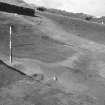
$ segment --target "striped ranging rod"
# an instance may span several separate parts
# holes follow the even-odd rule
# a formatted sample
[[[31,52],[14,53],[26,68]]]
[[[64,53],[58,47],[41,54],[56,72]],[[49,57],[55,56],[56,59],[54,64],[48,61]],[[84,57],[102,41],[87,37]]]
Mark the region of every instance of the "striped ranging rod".
[[[10,59],[10,64],[12,64],[12,27],[10,25],[10,34],[9,45],[10,53],[9,51],[10,55],[9,53]]]

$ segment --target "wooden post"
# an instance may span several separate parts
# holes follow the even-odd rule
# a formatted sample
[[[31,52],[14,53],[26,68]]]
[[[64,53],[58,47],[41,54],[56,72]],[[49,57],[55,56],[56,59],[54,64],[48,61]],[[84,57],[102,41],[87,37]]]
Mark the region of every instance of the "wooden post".
[[[10,57],[10,64],[12,64],[12,27],[10,25],[10,39],[8,40],[10,40],[9,44],[11,45],[9,45],[10,51],[9,53],[11,54],[9,55]]]

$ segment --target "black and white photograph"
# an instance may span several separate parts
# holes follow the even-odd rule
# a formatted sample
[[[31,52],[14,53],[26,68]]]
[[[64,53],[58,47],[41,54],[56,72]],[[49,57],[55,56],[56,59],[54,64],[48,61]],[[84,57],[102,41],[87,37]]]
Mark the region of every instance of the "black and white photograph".
[[[0,105],[105,105],[105,0],[0,0]]]

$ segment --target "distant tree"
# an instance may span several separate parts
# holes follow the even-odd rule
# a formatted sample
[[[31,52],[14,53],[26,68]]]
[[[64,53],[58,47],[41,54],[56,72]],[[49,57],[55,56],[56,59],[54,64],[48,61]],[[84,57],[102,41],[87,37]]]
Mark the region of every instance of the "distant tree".
[[[87,16],[85,19],[85,20],[89,21],[94,17],[90,16]]]
[[[45,7],[37,7],[37,11],[38,10],[43,12],[47,10]]]

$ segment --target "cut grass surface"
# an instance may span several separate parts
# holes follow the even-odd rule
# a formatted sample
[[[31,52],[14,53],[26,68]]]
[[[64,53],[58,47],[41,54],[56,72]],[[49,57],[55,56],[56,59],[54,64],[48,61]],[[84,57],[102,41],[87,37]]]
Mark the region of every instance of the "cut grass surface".
[[[64,45],[58,41],[55,40],[51,38],[44,33],[39,30],[41,29],[38,29],[37,25],[35,25],[31,24],[31,21],[27,20],[22,16],[18,18],[12,17],[5,14],[1,14],[0,17],[3,20],[0,23],[1,24],[0,27],[0,49],[2,53],[8,56],[9,54],[9,25],[12,24],[12,40],[13,52],[13,56],[18,57],[28,58],[35,59],[45,62],[50,62],[48,63],[55,62],[56,62],[64,60],[68,58],[68,57],[73,55],[76,51],[71,48],[68,49],[68,47],[64,47]],[[6,18],[9,17],[9,19]]]

